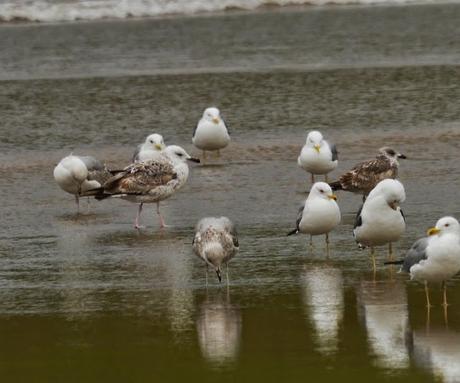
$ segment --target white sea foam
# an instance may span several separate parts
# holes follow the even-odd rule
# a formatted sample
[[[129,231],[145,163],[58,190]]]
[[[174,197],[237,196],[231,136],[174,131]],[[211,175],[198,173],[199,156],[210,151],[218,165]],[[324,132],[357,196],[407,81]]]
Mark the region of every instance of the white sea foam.
[[[323,5],[334,4],[338,5],[357,4],[401,4],[414,2],[421,3],[432,3],[438,0],[0,0],[0,21],[7,22],[20,20],[42,22],[49,22],[83,20],[91,20],[107,18],[148,17],[172,14],[190,14],[206,12],[213,12],[234,9],[252,10],[267,5],[275,6],[298,5],[308,4],[313,5]],[[453,0],[449,2],[460,2],[460,0]]]

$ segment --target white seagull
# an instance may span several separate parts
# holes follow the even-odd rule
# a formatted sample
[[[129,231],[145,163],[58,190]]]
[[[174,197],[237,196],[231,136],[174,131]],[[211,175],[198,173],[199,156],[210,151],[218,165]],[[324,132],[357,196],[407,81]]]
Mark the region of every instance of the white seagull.
[[[207,275],[208,265],[214,269],[220,282],[221,282],[221,265],[226,263],[227,281],[228,284],[228,262],[236,255],[239,250],[239,246],[236,229],[232,222],[226,217],[207,217],[200,220],[196,226],[196,232],[192,243],[195,254],[201,258],[206,264],[206,283],[207,281]]]
[[[324,139],[322,134],[318,131],[311,131],[308,135],[305,144],[302,149],[297,161],[300,167],[311,174],[312,185],[315,181],[314,177],[316,174],[320,175],[324,174],[327,183],[327,174],[336,168],[338,164],[338,153],[335,145],[331,145]]]
[[[61,188],[68,193],[75,195],[75,199],[77,204],[77,211],[79,211],[79,197],[84,196],[94,196],[96,193],[95,189],[100,188],[104,182],[112,176],[110,172],[103,163],[91,156],[79,156],[71,154],[60,161],[53,171],[54,179]]]
[[[193,133],[192,142],[194,146],[203,151],[203,156],[205,159],[206,151],[217,151],[217,155],[220,155],[219,150],[227,146],[230,141],[230,136],[226,124],[220,115],[220,111],[215,107],[210,107],[205,110]]]
[[[396,179],[398,175],[398,170],[399,164],[398,159],[406,159],[407,157],[403,154],[397,152],[393,149],[389,147],[383,147],[379,149],[380,154],[374,159],[363,162],[356,165],[350,170],[339,177],[339,180],[331,183],[330,184],[333,190],[342,190],[363,194],[363,200],[378,183],[384,179]]]
[[[447,216],[438,220],[435,226],[427,231],[428,237],[422,238],[416,241],[409,250],[403,261],[387,262],[395,264],[402,263],[401,271],[410,273],[411,280],[416,280],[424,283],[427,303],[427,307],[431,307],[429,296],[428,283],[437,282],[441,282],[443,286],[443,306],[447,307],[446,281],[456,275],[460,270],[460,223],[453,217]]]
[[[374,271],[376,269],[375,264],[374,247],[389,244],[389,254],[392,258],[392,243],[398,241],[405,230],[405,220],[404,215],[399,205],[406,199],[404,187],[401,182],[391,179],[386,179],[379,182],[375,188],[370,193],[358,212],[356,218],[353,233],[356,240],[362,247],[370,247]]]
[[[157,159],[159,153],[165,149],[165,144],[162,135],[155,133],[148,136],[143,144],[140,144],[136,149],[133,155],[132,162],[141,162],[141,161]]]
[[[129,201],[139,203],[139,207],[134,226],[136,229],[141,228],[139,221],[142,209],[144,203],[157,203],[157,214],[159,215],[161,227],[165,227],[165,223],[159,209],[159,202],[170,197],[175,192],[181,188],[187,180],[189,172],[187,161],[200,162],[198,159],[193,158],[182,148],[175,145],[170,145],[160,155],[158,159],[134,163],[128,166],[122,171],[108,180],[99,190],[96,199],[104,199],[110,197],[116,196]]]
[[[325,234],[327,245],[329,242],[328,233],[340,223],[341,218],[340,209],[336,202],[337,198],[328,184],[324,182],[318,182],[313,185],[307,198],[304,204],[299,210],[296,223],[296,228],[287,234],[288,236],[293,234],[304,233],[310,235],[310,246],[312,243],[312,236]]]

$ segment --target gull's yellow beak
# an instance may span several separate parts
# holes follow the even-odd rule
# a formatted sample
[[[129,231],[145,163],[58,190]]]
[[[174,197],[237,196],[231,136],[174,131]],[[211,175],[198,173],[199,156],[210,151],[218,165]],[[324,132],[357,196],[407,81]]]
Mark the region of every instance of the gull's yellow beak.
[[[212,119],[213,123],[218,124],[220,122],[219,118],[216,117]]]
[[[321,145],[317,144],[315,146],[314,144],[314,148],[319,154],[320,152],[320,146]]]
[[[331,194],[327,196],[329,197],[328,198],[335,201],[337,200],[337,196],[335,194]]]
[[[441,230],[435,227],[431,227],[433,228],[428,229],[427,234],[429,236],[431,236],[439,233]]]
[[[163,145],[162,144],[158,144],[158,143],[153,146],[158,150],[162,150],[163,149]]]

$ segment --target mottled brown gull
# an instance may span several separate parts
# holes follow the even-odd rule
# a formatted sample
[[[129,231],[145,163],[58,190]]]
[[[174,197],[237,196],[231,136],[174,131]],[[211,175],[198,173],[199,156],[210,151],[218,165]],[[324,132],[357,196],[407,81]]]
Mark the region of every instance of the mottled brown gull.
[[[159,202],[168,198],[171,196],[184,185],[188,178],[189,172],[187,161],[199,162],[199,160],[191,157],[183,148],[175,145],[171,145],[164,150],[157,159],[134,163],[128,166],[121,172],[109,179],[103,186],[96,197],[98,199],[102,199],[115,196],[132,202],[139,203],[138,211],[134,225],[135,228],[141,228],[139,221],[144,203],[156,203],[161,226],[164,227],[165,223],[159,209]]]
[[[397,152],[393,149],[388,147],[383,147],[379,150],[380,154],[374,159],[363,162],[358,164],[338,178],[340,180],[330,183],[333,190],[342,190],[363,194],[364,197],[368,195],[371,190],[381,181],[388,178],[396,179],[398,175],[398,170],[399,164],[398,159],[405,159],[406,156]]]

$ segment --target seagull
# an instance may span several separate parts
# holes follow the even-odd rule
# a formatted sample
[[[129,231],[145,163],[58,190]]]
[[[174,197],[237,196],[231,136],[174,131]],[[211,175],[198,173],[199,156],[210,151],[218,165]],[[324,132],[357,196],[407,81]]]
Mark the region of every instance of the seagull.
[[[376,269],[374,251],[374,247],[389,244],[389,254],[392,258],[392,243],[398,240],[405,231],[405,217],[399,205],[406,199],[404,187],[401,182],[391,179],[386,179],[379,182],[375,188],[370,192],[367,198],[359,210],[356,217],[353,234],[361,248],[370,247],[374,273]]]
[[[447,308],[446,280],[450,279],[460,271],[460,223],[453,217],[447,216],[438,220],[435,226],[429,229],[427,232],[428,237],[421,238],[414,243],[405,256],[404,260],[389,262],[386,264],[402,264],[401,271],[410,273],[411,280],[415,280],[424,282],[425,288],[427,307],[431,307],[429,298],[428,283],[435,282],[441,282],[443,287],[443,306]]]
[[[156,203],[161,227],[166,227],[165,223],[159,209],[159,202],[168,198],[183,186],[187,180],[189,173],[189,169],[186,161],[200,162],[200,160],[191,157],[182,147],[174,145],[170,145],[161,153],[158,159],[134,163],[128,166],[122,171],[105,182],[103,186],[98,191],[96,198],[100,200],[105,198],[117,196],[128,201],[139,203],[138,211],[134,225],[136,229],[143,228],[138,224],[144,203]]]
[[[314,174],[324,174],[326,182],[328,177],[327,174],[336,168],[338,163],[338,153],[335,145],[331,145],[325,140],[319,131],[311,131],[308,135],[305,144],[302,149],[297,161],[300,167],[311,174],[312,185],[315,181]]]
[[[220,150],[228,145],[230,141],[229,133],[226,124],[220,115],[220,111],[215,107],[210,107],[205,110],[193,133],[192,142],[194,146],[203,151],[203,158],[206,158],[206,151],[217,151],[217,155],[220,156]]]
[[[53,173],[55,181],[62,189],[68,193],[75,195],[75,198],[77,206],[77,213],[79,210],[79,198],[82,196],[92,196],[96,194],[95,189],[100,188],[103,183],[112,176],[111,172],[107,169],[105,165],[92,156],[78,156],[72,154],[63,158],[54,169]]]
[[[295,229],[289,232],[287,236],[299,233],[305,233],[310,235],[310,245],[312,245],[312,236],[325,234],[326,245],[329,245],[329,240],[328,233],[340,223],[341,218],[340,209],[336,202],[337,197],[333,193],[331,188],[326,182],[318,182],[313,185],[307,198],[304,204],[299,210]]]
[[[381,180],[389,178],[393,179],[397,179],[399,163],[397,159],[406,159],[407,157],[403,154],[397,152],[393,149],[389,147],[383,147],[379,149],[380,154],[374,159],[363,162],[356,165],[352,169],[340,176],[338,181],[329,183],[333,190],[340,190],[349,191],[355,193],[363,193],[363,201],[369,193]]]
[[[158,158],[158,154],[165,149],[164,141],[162,135],[155,133],[148,136],[143,144],[140,144],[136,149],[132,158],[132,162],[139,162],[147,160],[150,160]]]
[[[196,226],[196,233],[192,243],[195,254],[201,258],[206,264],[206,283],[207,281],[207,275],[208,265],[214,269],[217,275],[219,282],[221,282],[221,264],[226,263],[227,281],[228,284],[228,263],[237,253],[239,249],[239,244],[236,229],[232,222],[226,217],[207,217],[200,220]]]

